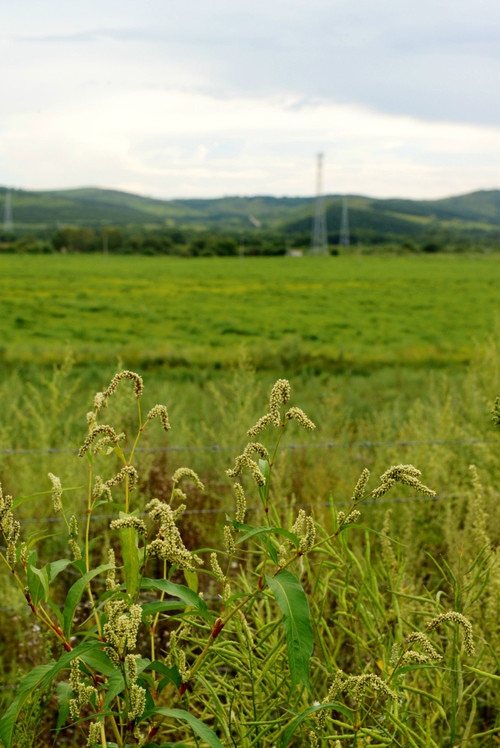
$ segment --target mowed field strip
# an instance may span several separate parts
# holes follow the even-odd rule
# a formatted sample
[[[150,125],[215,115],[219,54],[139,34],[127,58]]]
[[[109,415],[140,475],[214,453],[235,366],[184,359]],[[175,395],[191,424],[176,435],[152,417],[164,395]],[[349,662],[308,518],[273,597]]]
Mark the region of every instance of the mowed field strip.
[[[243,344],[259,369],[272,369],[286,365],[293,369],[308,366],[367,367],[386,364],[451,366],[468,360],[475,345],[490,336],[500,311],[500,257],[495,255],[383,256],[178,259],[169,257],[71,255],[63,256],[7,256],[0,258],[0,353],[7,365],[58,362],[66,349],[71,348],[78,362],[105,363],[120,355],[127,366],[152,367],[156,365],[219,368],[238,360]]]

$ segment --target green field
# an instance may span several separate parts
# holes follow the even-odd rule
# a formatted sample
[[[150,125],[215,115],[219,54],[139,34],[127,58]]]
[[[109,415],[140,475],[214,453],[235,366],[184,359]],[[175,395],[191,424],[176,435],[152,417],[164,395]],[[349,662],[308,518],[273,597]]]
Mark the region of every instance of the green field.
[[[337,509],[346,507],[363,467],[371,471],[370,490],[389,465],[413,464],[422,470],[424,482],[437,492],[437,499],[416,495],[411,485],[396,486],[392,494],[362,505],[361,527],[352,526],[352,553],[346,555],[327,594],[320,594],[331,670],[383,673],[401,628],[409,631],[440,611],[460,610],[473,624],[477,655],[473,660],[460,653],[461,670],[448,659],[439,671],[424,670],[407,679],[416,699],[401,724],[419,738],[397,743],[422,748],[459,744],[477,748],[495,745],[500,732],[499,667],[500,564],[499,437],[491,421],[491,405],[500,391],[499,279],[500,256],[368,256],[300,258],[195,259],[66,255],[0,258],[0,481],[4,494],[27,499],[15,507],[23,538],[40,531],[39,564],[69,555],[67,534],[50,501],[49,470],[62,480],[66,510],[86,522],[88,463],[75,455],[89,429],[85,417],[97,390],[103,391],[118,368],[133,369],[144,377],[143,416],[158,402],[167,406],[172,429],[167,435],[156,422],[142,433],[134,464],[140,477],[134,505],[140,513],[152,498],[168,501],[176,468],[193,467],[204,482],[204,491],[189,488],[180,532],[188,548],[213,548],[220,539],[224,517],[234,511],[233,479],[225,474],[247,442],[246,431],[267,410],[270,387],[279,376],[291,380],[293,405],[301,406],[318,426],[312,433],[291,421],[273,470],[272,502],[285,528],[300,505],[311,511],[319,528],[330,534]],[[21,676],[51,656],[5,563],[0,572],[0,715],[11,702]],[[16,733],[15,748],[52,745],[57,708],[53,691],[31,697]],[[100,419],[132,435],[123,445],[130,450],[137,425],[137,409],[130,382],[121,383]],[[97,537],[89,552],[96,565],[113,539],[105,505],[93,526]],[[249,474],[244,476],[249,522],[259,522],[259,496]],[[76,572],[58,578],[55,601],[64,600]],[[67,747],[85,744],[85,736],[70,730]],[[111,454],[102,477],[116,474],[117,457]],[[392,558],[379,533],[395,539]],[[441,646],[449,655],[452,637],[441,637]],[[470,465],[475,463],[482,488],[471,477]],[[289,745],[305,746],[305,732]],[[180,735],[191,748],[200,742]],[[256,631],[264,627],[256,611]]]
[[[369,371],[375,366],[452,366],[469,360],[477,343],[486,339],[493,329],[500,307],[498,288],[500,258],[495,256],[371,257],[236,259],[197,259],[130,257],[3,257],[1,261],[0,328],[2,358],[5,366],[57,363],[69,347],[80,365],[114,365],[119,356],[129,368],[181,368],[185,371],[219,369],[237,361],[244,346],[258,370],[277,372]]]

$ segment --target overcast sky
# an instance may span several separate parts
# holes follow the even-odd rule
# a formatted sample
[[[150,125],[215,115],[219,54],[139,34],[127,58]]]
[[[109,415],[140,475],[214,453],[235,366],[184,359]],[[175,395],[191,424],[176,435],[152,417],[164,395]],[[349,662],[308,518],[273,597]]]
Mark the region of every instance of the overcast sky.
[[[324,192],[430,198],[500,187],[500,0],[193,0],[86,0],[85,4],[56,0],[3,1],[0,15],[0,185],[29,189],[50,189],[81,186],[110,187],[163,198],[261,194],[314,195],[316,153],[324,152]]]

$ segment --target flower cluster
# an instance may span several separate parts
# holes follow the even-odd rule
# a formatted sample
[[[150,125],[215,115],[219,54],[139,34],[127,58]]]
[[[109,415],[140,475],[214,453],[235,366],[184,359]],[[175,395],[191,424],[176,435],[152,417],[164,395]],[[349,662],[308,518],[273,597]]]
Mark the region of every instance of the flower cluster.
[[[53,489],[52,494],[53,508],[55,513],[62,511],[62,487],[60,479],[49,471],[48,476],[51,481]]]
[[[286,420],[293,420],[297,421],[300,425],[309,430],[314,430],[316,427],[314,423],[307,417],[303,410],[297,407],[292,407],[286,412],[285,417]]]
[[[68,542],[73,553],[74,560],[78,560],[82,558],[81,550],[79,546],[77,541],[78,533],[78,522],[74,514],[70,518],[68,525],[69,534],[70,538]]]
[[[140,605],[134,604],[128,606],[126,600],[122,599],[111,599],[105,605],[105,612],[108,618],[107,622],[103,625],[103,637],[108,645],[106,653],[117,667],[126,651],[130,652],[135,650],[138,631],[141,620],[142,609]]]
[[[279,379],[273,386],[270,397],[270,414],[273,425],[278,427],[282,424],[281,417],[281,406],[286,404],[290,397],[291,390],[290,383],[285,379]]]
[[[230,477],[238,477],[241,473],[244,467],[247,467],[251,472],[254,479],[259,486],[265,485],[265,478],[256,462],[249,455],[255,452],[263,459],[269,461],[269,454],[266,448],[261,444],[257,442],[252,442],[247,445],[244,450],[243,453],[235,458],[235,468],[226,470],[226,474]]]
[[[185,467],[179,467],[174,473],[172,477],[172,482],[175,487],[182,479],[187,478],[191,479],[200,490],[204,490],[204,485],[199,478],[195,471],[189,468]]]
[[[97,691],[93,685],[86,685],[83,679],[83,675],[80,670],[78,658],[74,658],[71,662],[70,685],[72,689],[74,697],[69,703],[70,712],[72,719],[76,720],[79,718],[81,709],[92,700],[97,697]]]
[[[166,432],[170,430],[170,425],[166,406],[157,404],[150,410],[147,416],[146,421],[150,421],[156,417],[159,417],[163,428]]]
[[[412,649],[407,650],[401,657],[400,665],[408,664],[413,662],[422,664],[434,661],[438,661],[442,659],[442,657],[433,646],[428,638],[424,633],[416,631],[411,633],[406,639],[406,643],[409,644],[413,642],[417,643],[423,651],[422,653],[416,651]]]
[[[155,539],[147,545],[146,550],[147,555],[164,559],[185,569],[195,571],[195,564],[201,565],[203,563],[201,559],[189,551],[185,546],[183,542],[179,531],[175,523],[176,515],[171,507],[161,502],[157,499],[153,499],[146,507],[152,520],[161,522]]]
[[[108,444],[116,444],[125,437],[125,433],[116,434],[115,430],[110,425],[102,424],[91,429],[87,437],[78,452],[78,457],[83,457],[98,436],[102,436],[94,447],[94,454]]]
[[[111,490],[107,481],[106,484],[98,474],[95,479],[94,486],[92,492],[92,498],[93,502],[98,501],[102,497],[104,497],[104,500],[111,502],[112,498]]]
[[[243,488],[240,483],[236,482],[234,485],[236,496],[236,509],[235,518],[237,523],[244,524],[247,506],[246,498],[244,494]]]
[[[426,631],[432,631],[445,622],[453,622],[458,624],[463,627],[464,633],[464,648],[468,655],[473,655],[475,651],[475,647],[473,639],[473,632],[471,622],[462,614],[455,611],[451,611],[449,612],[440,614],[430,621],[426,626]]]
[[[109,479],[105,482],[105,486],[110,487],[118,484],[128,477],[128,486],[130,490],[134,489],[138,481],[138,474],[136,469],[131,465],[125,465],[113,478]]]
[[[110,522],[110,529],[133,528],[140,534],[147,536],[147,528],[145,522],[141,519],[133,515],[124,515]]]
[[[306,429],[310,430],[314,430],[316,426],[299,407],[292,407],[285,413],[282,420],[282,411],[290,396],[290,385],[287,379],[279,379],[275,384],[272,389],[270,397],[270,412],[261,417],[254,426],[247,431],[248,437],[254,437],[263,430],[270,424],[276,427],[284,426],[288,420],[295,420]]]
[[[429,497],[434,497],[436,492],[423,484],[420,480],[421,471],[415,468],[412,464],[393,466],[383,473],[380,477],[380,485],[370,492],[370,496],[374,499],[381,498],[396,482],[413,487],[421,493]]]
[[[105,391],[96,393],[94,400],[94,408],[97,413],[102,408],[107,407],[107,400],[116,390],[119,382],[125,379],[131,379],[134,383],[134,390],[137,398],[141,396],[144,388],[142,377],[131,371],[125,370],[115,374]]]
[[[0,486],[0,530],[4,534],[7,544],[7,548],[6,559],[8,564],[12,567],[16,564],[16,548],[20,533],[20,525],[19,521],[15,520],[11,510],[13,503],[13,499],[11,495],[3,496],[1,485]]]

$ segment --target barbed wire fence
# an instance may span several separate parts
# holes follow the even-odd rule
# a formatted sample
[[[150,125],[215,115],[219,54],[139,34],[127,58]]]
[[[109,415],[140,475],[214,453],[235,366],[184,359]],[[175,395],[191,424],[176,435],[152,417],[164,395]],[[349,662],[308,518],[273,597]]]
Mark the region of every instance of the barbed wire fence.
[[[279,449],[288,450],[368,448],[395,446],[409,447],[414,446],[457,445],[475,445],[500,444],[500,438],[494,439],[464,439],[396,440],[380,441],[340,442],[330,441],[301,444],[294,443],[281,445]],[[225,445],[213,444],[211,445],[174,445],[158,447],[137,447],[135,452],[193,452],[210,451],[214,452],[225,451],[238,451],[242,445]],[[78,450],[67,448],[63,449],[49,447],[33,449],[7,447],[0,449],[0,454],[13,455],[20,454],[77,454]]]

